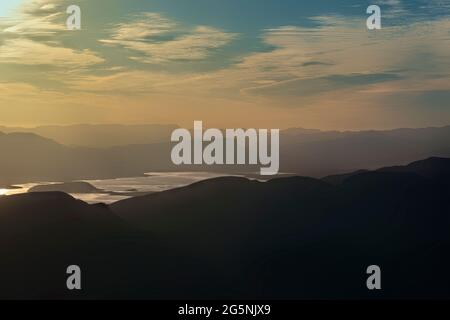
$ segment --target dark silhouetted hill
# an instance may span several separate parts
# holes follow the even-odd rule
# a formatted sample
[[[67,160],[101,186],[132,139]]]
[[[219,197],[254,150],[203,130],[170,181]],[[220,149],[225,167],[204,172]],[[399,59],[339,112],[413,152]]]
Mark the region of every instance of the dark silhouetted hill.
[[[333,185],[338,185],[344,182],[344,181],[352,176],[367,172],[370,170],[359,170],[357,171],[345,174],[332,175],[322,178],[322,180]]]
[[[319,179],[299,177],[280,178],[262,182],[234,177],[212,179],[181,188],[120,201],[108,207],[104,205],[88,205],[62,193],[34,193],[0,198],[0,277],[0,298],[127,298],[172,299],[223,298],[246,299],[333,299],[366,298],[370,299],[450,298],[449,252],[450,244],[450,185],[440,178],[449,171],[448,160],[432,158],[400,168],[363,172],[351,175],[338,184],[331,184]],[[72,263],[82,266],[84,289],[79,294],[65,289],[65,268]],[[382,291],[369,291],[366,287],[366,268],[374,263],[382,269]]]
[[[29,189],[28,192],[56,192],[73,193],[77,193],[81,194],[86,193],[97,193],[103,191],[86,182],[70,182],[68,183],[59,183],[35,186]]]
[[[450,224],[450,188],[439,179],[438,171],[447,172],[448,164],[437,169],[433,178],[421,176],[405,167],[403,172],[364,172],[353,175],[337,187],[319,180],[298,177],[277,179],[264,183],[238,178],[221,178],[201,182],[187,187],[142,197],[125,200],[112,205],[113,211],[132,224],[145,228],[172,248],[181,248],[195,259],[206,260],[197,266],[205,274],[215,274],[213,282],[205,283],[213,295],[253,298],[374,298],[450,297],[450,279],[446,271],[450,264],[447,252],[450,242],[448,231]],[[385,288],[381,293],[369,292],[365,286],[365,270],[371,263],[382,266]],[[427,159],[421,164],[431,168],[436,159]]]
[[[156,297],[151,283],[162,297],[165,293],[162,283],[166,280],[163,270],[171,272],[172,267],[160,263],[175,263],[149,234],[144,234],[119,218],[106,205],[90,205],[59,192],[29,193],[21,195],[0,197],[0,253],[2,260],[0,267],[0,299],[46,299],[113,298]],[[82,271],[82,292],[73,292],[66,289],[66,268],[71,265],[79,265]],[[148,270],[155,274],[147,274]],[[146,287],[144,292],[140,286]]]
[[[448,158],[431,157],[425,160],[416,161],[405,166],[399,166],[387,167],[376,170],[375,171],[379,173],[403,173],[416,174],[428,178],[433,178],[441,180],[448,180],[450,173],[450,159]],[[358,170],[358,171],[337,175],[333,175],[322,178],[322,180],[331,184],[337,185],[341,184],[345,181],[354,176],[366,176],[362,173],[369,173],[369,170]],[[372,172],[369,176],[373,175]]]
[[[0,293],[0,298],[37,298],[66,297],[64,277],[67,266],[74,264],[89,265],[93,273],[103,279],[100,268],[108,269],[101,263],[108,263],[108,252],[115,250],[121,251],[121,247],[113,249],[114,244],[129,232],[130,228],[104,205],[90,206],[63,193],[33,193],[14,196],[0,197],[0,254],[2,258],[0,277],[1,286]],[[91,295],[97,295],[99,290],[95,286],[86,286],[92,289]]]
[[[428,159],[414,162],[406,166],[400,166],[383,168],[378,170],[380,172],[412,172],[424,177],[431,178],[446,179],[450,177],[450,158],[443,158],[433,157]]]

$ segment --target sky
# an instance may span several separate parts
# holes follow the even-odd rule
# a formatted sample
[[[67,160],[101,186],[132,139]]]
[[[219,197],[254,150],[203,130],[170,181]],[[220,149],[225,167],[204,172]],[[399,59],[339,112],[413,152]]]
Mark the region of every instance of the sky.
[[[450,125],[450,0],[304,1],[296,0],[90,0],[2,0],[0,4],[0,125],[31,126],[50,124],[101,123],[137,124],[142,123],[175,124],[192,128],[193,120],[201,120],[209,127],[233,128],[238,127],[273,128],[301,127],[328,130],[353,130]],[[382,30],[367,30],[367,7],[373,4],[379,5],[382,11]],[[68,5],[78,5],[81,9],[81,30],[68,30],[66,26]]]

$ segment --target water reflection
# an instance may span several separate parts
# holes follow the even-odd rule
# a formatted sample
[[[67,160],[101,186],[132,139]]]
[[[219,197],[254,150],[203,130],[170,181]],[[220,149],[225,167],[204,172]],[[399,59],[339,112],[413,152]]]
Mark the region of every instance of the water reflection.
[[[105,192],[78,194],[70,194],[74,197],[89,203],[104,203],[109,204],[114,202],[132,197],[137,193],[147,193],[158,192],[189,185],[196,182],[208,179],[231,175],[217,173],[203,172],[150,172],[140,177],[135,177],[99,180],[84,180],[84,181]],[[10,188],[0,189],[0,195],[10,195],[26,193],[34,186],[52,184],[61,182],[41,182],[33,183],[21,184]]]

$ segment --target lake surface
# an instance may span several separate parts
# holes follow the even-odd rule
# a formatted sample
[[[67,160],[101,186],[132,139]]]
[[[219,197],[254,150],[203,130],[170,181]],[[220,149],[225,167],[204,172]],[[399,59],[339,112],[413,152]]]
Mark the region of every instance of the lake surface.
[[[196,182],[208,179],[225,176],[230,176],[229,174],[225,174],[205,172],[148,172],[145,176],[137,177],[110,179],[98,180],[82,180],[104,191],[104,193],[70,194],[74,197],[89,203],[104,203],[109,204],[114,202],[132,197],[131,194],[139,192],[159,192],[189,185]],[[38,185],[44,185],[57,183],[61,182],[41,182],[39,183],[31,183],[18,185],[14,188],[0,189],[0,195],[10,195],[26,193],[31,188]],[[109,193],[114,191],[114,195]]]

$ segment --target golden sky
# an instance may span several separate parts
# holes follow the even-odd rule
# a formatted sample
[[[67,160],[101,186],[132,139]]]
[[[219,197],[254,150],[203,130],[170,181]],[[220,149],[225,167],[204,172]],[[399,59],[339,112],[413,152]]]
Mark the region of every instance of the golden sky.
[[[365,2],[351,1],[280,1],[268,0],[263,7],[260,1],[178,0],[129,1],[109,0],[84,1],[46,0],[2,0],[0,7],[0,124],[30,126],[47,124],[102,123],[155,123],[191,126],[194,120],[202,120],[208,127],[248,127],[277,128],[298,127],[347,130],[450,125],[450,0],[412,1],[390,0]],[[72,4],[80,5],[82,12],[82,30],[70,31],[66,28],[66,8]],[[382,9],[383,29],[368,31],[366,25],[368,4],[378,4]]]

